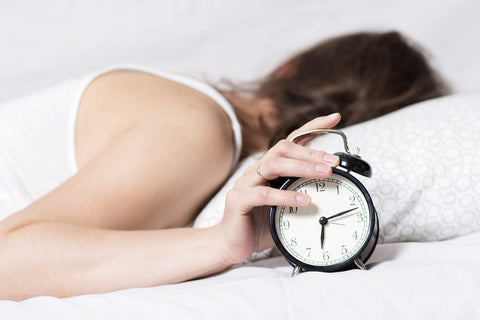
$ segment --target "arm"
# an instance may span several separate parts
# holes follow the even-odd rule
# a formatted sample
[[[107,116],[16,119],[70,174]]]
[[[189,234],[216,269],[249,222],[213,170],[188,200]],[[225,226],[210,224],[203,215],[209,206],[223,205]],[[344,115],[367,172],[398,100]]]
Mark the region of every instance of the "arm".
[[[261,211],[267,205],[307,206],[310,200],[294,192],[276,190],[266,186],[265,181],[258,177],[255,164],[239,179],[227,198],[224,218],[217,226],[205,229],[179,229],[136,231],[109,230],[92,226],[90,219],[69,221],[70,215],[59,222],[57,215],[45,216],[40,220],[38,212],[45,200],[25,214],[0,224],[0,298],[18,300],[37,295],[68,296],[78,294],[110,291],[125,288],[156,285],[183,281],[215,273],[247,258],[253,251],[265,249],[273,245],[268,229],[268,216]],[[311,150],[295,144],[284,141],[268,151],[262,159],[262,174],[270,180],[282,175],[313,177],[325,177],[329,175],[330,167],[339,161],[326,161],[324,152]],[[336,118],[322,118],[309,124],[318,127],[331,127],[340,119]],[[131,210],[128,199],[123,199],[126,207]],[[112,213],[108,210],[99,213],[107,216]],[[100,214],[94,210],[93,215]],[[63,188],[70,187],[67,183]]]
[[[218,271],[226,267],[216,251],[215,238],[210,230],[138,230],[143,229],[158,229],[181,225],[192,218],[191,212],[197,209],[199,200],[208,197],[224,180],[230,169],[231,157],[229,142],[217,139],[223,136],[214,130],[217,126],[209,125],[208,119],[200,119],[212,132],[196,126],[197,121],[201,115],[195,114],[195,121],[190,124],[196,136],[169,137],[167,133],[176,132],[173,121],[159,124],[146,122],[127,131],[69,180],[25,209],[12,215],[0,223],[0,299],[12,299],[19,300],[38,295],[69,296],[79,294],[111,291],[117,289],[182,281]],[[190,150],[196,157],[184,157],[184,150]],[[203,139],[209,143],[200,143]]]
[[[183,281],[215,273],[228,267],[218,249],[218,241],[211,229],[177,229],[129,231],[92,228],[63,223],[45,222],[26,226],[2,238],[0,273],[0,299],[20,300],[37,295],[52,295],[63,297],[88,293],[98,293],[127,288],[152,286]]]

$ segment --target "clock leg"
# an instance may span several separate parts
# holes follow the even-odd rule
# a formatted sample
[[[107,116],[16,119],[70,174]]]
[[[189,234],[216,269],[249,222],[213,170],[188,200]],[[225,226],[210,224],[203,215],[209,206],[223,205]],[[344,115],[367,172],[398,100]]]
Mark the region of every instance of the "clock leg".
[[[295,266],[293,269],[291,276],[292,277],[293,277],[299,274],[301,270],[302,269],[298,266]]]
[[[364,263],[358,258],[354,260],[355,265],[360,269],[363,270],[367,270],[367,269]]]

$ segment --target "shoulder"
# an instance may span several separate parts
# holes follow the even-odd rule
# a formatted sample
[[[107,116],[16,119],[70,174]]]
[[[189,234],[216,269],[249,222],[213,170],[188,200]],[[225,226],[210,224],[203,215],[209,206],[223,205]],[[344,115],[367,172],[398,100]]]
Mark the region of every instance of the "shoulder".
[[[183,170],[191,176],[196,169],[200,173],[220,175],[222,181],[229,172],[232,165],[234,154],[234,143],[232,126],[229,118],[220,106],[213,100],[201,92],[179,83],[144,72],[128,72],[119,74],[117,79],[111,81],[118,81],[119,86],[129,90],[120,90],[124,96],[126,115],[132,115],[132,138],[137,138],[136,143],[150,149],[152,153],[168,162],[173,161],[188,167]]]
[[[235,149],[232,130],[228,120],[213,107],[207,107],[199,105],[193,105],[191,106],[182,106],[169,111],[156,111],[151,113],[135,125],[135,131],[138,135],[138,142],[143,144],[161,147],[164,158],[171,155],[172,156],[188,158],[192,167],[196,164],[203,166],[219,166],[229,170],[232,165]]]
[[[162,87],[163,93],[156,92],[151,97],[151,107],[144,105],[145,109],[141,119],[136,126],[145,130],[151,130],[151,135],[163,140],[163,144],[171,144],[174,149],[181,147],[178,151],[183,154],[194,155],[197,161],[208,161],[213,164],[221,162],[227,162],[229,168],[233,163],[235,146],[231,120],[222,108],[213,100],[207,96],[193,89],[168,80]]]
[[[104,228],[133,229],[143,229],[177,227],[186,225],[223,183],[230,173],[234,152],[233,136],[229,119],[211,99],[189,88],[154,78],[135,77],[103,79],[93,84],[83,100],[84,104],[77,119],[76,149],[84,160],[76,174],[30,206],[21,219],[17,219],[17,224],[46,221],[59,221]]]
[[[87,145],[84,149],[92,150],[84,158],[92,158],[93,154],[107,147],[108,144],[122,135],[129,129],[135,128],[136,136],[141,133],[147,136],[141,139],[141,144],[154,143],[170,149],[187,154],[195,152],[197,161],[206,160],[227,162],[231,165],[235,148],[231,121],[221,107],[216,104],[214,100],[198,91],[182,84],[147,73],[135,71],[114,71],[99,78],[88,88],[82,101],[83,105],[79,112],[77,124],[78,148]],[[102,128],[101,137],[97,134],[100,127]],[[96,146],[92,146],[91,141],[95,141]]]
[[[211,196],[224,182],[231,170],[233,158],[233,143],[227,136],[219,121],[203,112],[190,112],[183,114],[178,114],[174,117],[164,113],[152,114],[138,122],[119,136],[95,158],[93,166],[87,166],[91,176],[98,183],[98,177],[108,176],[108,182],[99,183],[103,188],[115,190],[115,194],[122,197],[118,202],[122,204],[122,210],[127,217],[129,212],[136,211],[135,217],[144,217],[136,225],[142,228],[159,228],[181,226],[189,222]]]

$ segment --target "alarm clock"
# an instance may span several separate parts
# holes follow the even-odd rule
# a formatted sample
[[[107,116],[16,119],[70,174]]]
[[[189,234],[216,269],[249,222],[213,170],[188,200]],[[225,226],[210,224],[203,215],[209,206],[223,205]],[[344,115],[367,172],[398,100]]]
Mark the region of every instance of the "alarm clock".
[[[292,276],[302,271],[318,271],[329,272],[340,271],[356,268],[366,270],[365,263],[371,255],[376,247],[379,231],[378,217],[369,193],[359,180],[352,175],[353,172],[370,178],[372,171],[370,165],[357,154],[350,153],[346,136],[341,130],[321,129],[305,132],[297,135],[290,140],[294,141],[304,135],[332,133],[340,135],[343,139],[345,152],[334,153],[341,159],[338,168],[332,168],[332,174],[328,178],[318,179],[287,177],[282,177],[271,182],[271,186],[283,190],[287,190],[306,193],[311,197],[311,202],[307,207],[270,206],[270,230],[276,246],[294,268]]]

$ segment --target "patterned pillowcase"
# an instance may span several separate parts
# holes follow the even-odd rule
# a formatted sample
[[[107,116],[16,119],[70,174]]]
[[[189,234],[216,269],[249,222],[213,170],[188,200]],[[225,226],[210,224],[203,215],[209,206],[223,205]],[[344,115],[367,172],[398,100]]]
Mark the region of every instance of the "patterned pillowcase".
[[[379,216],[380,226],[380,242],[419,241],[441,240],[480,230],[480,160],[480,123],[480,95],[453,95],[419,103],[378,118],[343,129],[348,138],[351,151],[356,146],[360,147],[360,155],[373,167],[373,177],[367,178],[355,175],[364,184],[371,195]],[[226,192],[232,187],[234,182],[250,164],[254,163],[261,155],[257,154],[244,160],[234,174],[200,214],[194,223],[194,227],[204,227],[213,225],[221,220]],[[309,143],[309,147],[330,152],[344,151],[340,137],[331,134],[317,137]]]

